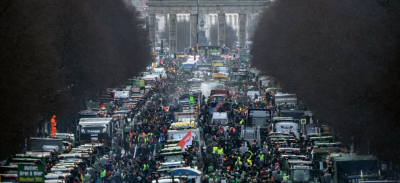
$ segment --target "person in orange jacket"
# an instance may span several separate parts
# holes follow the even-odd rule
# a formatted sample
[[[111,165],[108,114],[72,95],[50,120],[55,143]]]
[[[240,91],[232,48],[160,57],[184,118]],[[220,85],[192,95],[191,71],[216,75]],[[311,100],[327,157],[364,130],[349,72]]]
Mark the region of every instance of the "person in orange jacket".
[[[52,135],[52,137],[54,137],[56,132],[56,127],[57,123],[56,125],[57,119],[55,115],[54,114],[51,120]]]

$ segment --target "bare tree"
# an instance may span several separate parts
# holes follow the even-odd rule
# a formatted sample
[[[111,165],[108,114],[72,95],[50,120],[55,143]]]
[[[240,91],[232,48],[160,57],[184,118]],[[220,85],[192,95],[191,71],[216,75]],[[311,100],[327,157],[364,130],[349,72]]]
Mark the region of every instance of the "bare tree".
[[[399,98],[399,49],[399,3],[392,1],[370,0],[340,1],[326,1],[312,0],[308,1],[280,0],[272,3],[270,7],[264,12],[254,36],[252,51],[252,64],[264,73],[276,77],[288,92],[296,93],[301,100],[305,101],[308,107],[313,110],[321,121],[332,126],[340,139],[349,144],[352,137],[359,153],[372,153],[394,160],[398,160],[400,153],[391,151],[399,147],[400,137],[397,131],[400,127],[398,114],[400,109],[397,105]]]
[[[0,72],[2,76],[0,85],[2,109],[0,113],[3,118],[2,127],[7,130],[0,134],[0,142],[5,148],[0,149],[0,157],[4,158],[12,154],[21,152],[24,145],[24,139],[36,135],[39,121],[48,121],[55,113],[59,119],[59,130],[63,132],[68,124],[81,108],[85,108],[85,100],[95,100],[97,92],[111,86],[117,86],[124,80],[144,70],[151,60],[150,49],[147,33],[143,26],[144,22],[134,7],[127,7],[122,0],[109,1],[105,0],[91,1],[67,0],[34,0],[30,1],[18,0],[0,2],[0,49],[2,53],[0,57],[3,62]]]

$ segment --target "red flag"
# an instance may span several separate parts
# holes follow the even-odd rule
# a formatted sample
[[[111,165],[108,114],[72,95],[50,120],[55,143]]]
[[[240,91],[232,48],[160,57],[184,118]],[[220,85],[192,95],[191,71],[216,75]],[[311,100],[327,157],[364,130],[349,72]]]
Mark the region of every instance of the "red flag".
[[[192,131],[190,130],[181,140],[178,144],[181,148],[183,152],[185,148],[185,146],[192,145]]]
[[[246,114],[247,110],[247,108],[244,108],[242,112],[242,115]]]

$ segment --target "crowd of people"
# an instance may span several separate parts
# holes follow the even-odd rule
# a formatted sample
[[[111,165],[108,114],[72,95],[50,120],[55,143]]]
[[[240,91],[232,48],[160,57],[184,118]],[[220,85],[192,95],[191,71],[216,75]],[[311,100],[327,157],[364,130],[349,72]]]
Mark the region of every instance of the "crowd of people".
[[[124,140],[120,134],[112,149],[114,156],[110,158],[106,164],[97,161],[96,166],[100,166],[101,171],[96,176],[91,178],[90,182],[103,183],[120,183],[124,182],[141,183],[145,183],[157,179],[157,174],[152,173],[157,171],[159,163],[155,158],[159,150],[165,147],[165,143],[168,138],[167,132],[170,125],[174,118],[174,112],[179,111],[179,107],[172,104],[175,96],[182,91],[188,91],[190,86],[184,82],[188,78],[187,74],[182,71],[182,65],[183,59],[179,59],[172,61],[166,62],[160,66],[165,68],[167,77],[154,83],[152,88],[144,97],[145,101],[152,101],[141,103],[131,109],[133,114],[131,118],[136,121],[135,127]],[[245,124],[246,105],[240,104],[231,114],[231,122],[226,126],[222,126],[214,125],[208,121],[208,100],[203,96],[204,103],[197,118],[202,140],[202,146],[192,146],[185,148],[189,153],[184,157],[189,160],[187,166],[197,167],[197,169],[203,172],[203,176],[200,180],[204,183],[217,183],[224,179],[228,182],[236,183],[243,182],[255,182],[274,181],[269,179],[271,171],[271,168],[267,162],[270,160],[268,153],[262,151],[262,147],[255,142],[244,141],[240,136],[241,130],[241,125]],[[240,87],[240,90],[244,90],[248,87],[258,87],[256,83],[252,83]],[[196,165],[190,163],[194,156],[198,157]],[[202,148],[199,154],[198,148]]]

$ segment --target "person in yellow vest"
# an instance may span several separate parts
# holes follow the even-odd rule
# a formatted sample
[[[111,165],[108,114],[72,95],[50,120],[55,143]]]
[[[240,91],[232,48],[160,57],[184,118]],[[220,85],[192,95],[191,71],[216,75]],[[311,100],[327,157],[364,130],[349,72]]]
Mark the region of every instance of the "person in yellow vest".
[[[237,159],[236,163],[235,161],[235,166],[241,166],[242,164],[242,162],[240,160],[240,155]]]
[[[106,175],[106,171],[104,167],[103,169],[100,173],[100,179],[104,180],[102,179],[104,179]]]
[[[219,147],[215,146],[213,148],[213,154],[216,154],[218,150],[218,148]]]
[[[221,145],[219,145],[218,150],[217,150],[219,155],[221,156],[223,153],[223,149]]]
[[[252,161],[249,159],[247,159],[248,164],[249,162],[250,167],[254,166],[253,165]]]

